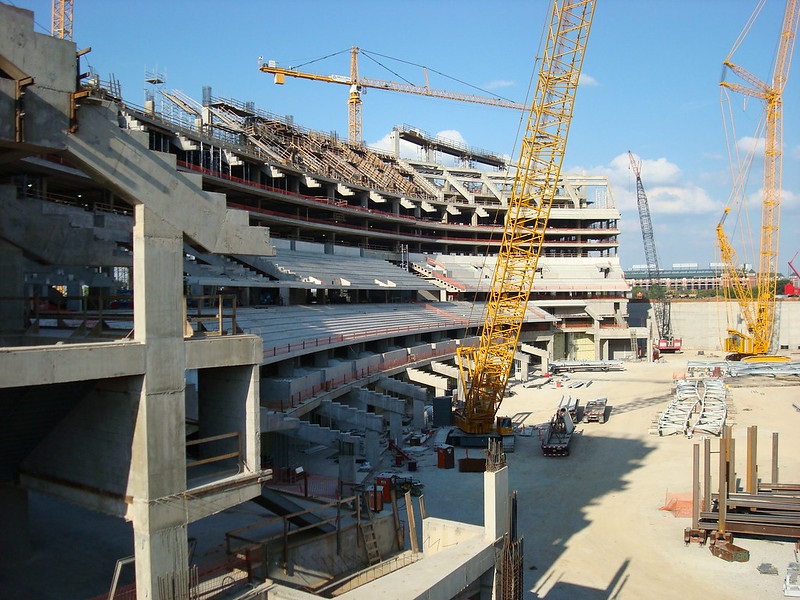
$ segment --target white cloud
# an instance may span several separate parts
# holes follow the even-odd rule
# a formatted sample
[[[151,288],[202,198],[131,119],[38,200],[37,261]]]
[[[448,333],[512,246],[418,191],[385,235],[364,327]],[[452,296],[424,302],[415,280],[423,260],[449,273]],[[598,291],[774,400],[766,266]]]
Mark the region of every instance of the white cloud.
[[[680,167],[666,158],[644,159],[634,156],[635,160],[641,160],[640,174],[651,214],[679,215],[722,213],[723,203],[715,198],[704,188],[683,178]],[[589,174],[606,175],[609,179],[616,201],[618,209],[623,213],[630,212],[630,216],[638,220],[636,181],[635,175],[631,167],[630,159],[627,152],[615,156],[609,164],[597,167],[569,169],[573,172],[585,172]]]
[[[367,145],[370,148],[381,150],[385,152],[393,153],[395,148],[391,133],[388,133],[375,142],[368,142]],[[404,140],[400,140],[400,154],[401,158],[415,159],[419,158],[419,147]]]
[[[516,84],[514,80],[494,80],[487,83],[481,86],[488,90],[492,90],[505,88],[512,87]]]
[[[670,183],[675,183],[680,180],[681,170],[676,164],[669,162],[666,158],[650,159],[642,159],[634,154],[634,159],[639,165],[639,171],[646,190],[648,181],[651,185]],[[627,153],[616,156],[610,163],[615,172],[629,173],[633,176],[630,159]]]
[[[442,130],[436,134],[436,137],[442,138],[448,140],[452,140],[464,145],[468,145],[465,139],[459,131],[455,130]]]
[[[750,136],[746,136],[737,140],[736,146],[739,151],[746,153],[751,153],[757,156],[764,156],[765,138],[761,137],[757,138]]]
[[[591,87],[595,87],[600,85],[597,79],[592,76],[582,72],[579,76],[579,85],[584,86]]]
[[[675,186],[659,186],[649,189],[645,187],[651,212],[680,215],[697,214],[704,214],[717,212],[721,214],[722,210],[720,203],[711,198],[705,189],[690,185],[681,187]]]

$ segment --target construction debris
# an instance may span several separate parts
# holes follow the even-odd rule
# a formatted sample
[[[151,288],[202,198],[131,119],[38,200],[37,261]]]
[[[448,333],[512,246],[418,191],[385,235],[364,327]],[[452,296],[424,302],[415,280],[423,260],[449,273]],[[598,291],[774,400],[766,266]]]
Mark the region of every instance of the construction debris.
[[[792,562],[788,565],[784,583],[784,596],[791,597],[800,597],[800,565],[796,562]]]

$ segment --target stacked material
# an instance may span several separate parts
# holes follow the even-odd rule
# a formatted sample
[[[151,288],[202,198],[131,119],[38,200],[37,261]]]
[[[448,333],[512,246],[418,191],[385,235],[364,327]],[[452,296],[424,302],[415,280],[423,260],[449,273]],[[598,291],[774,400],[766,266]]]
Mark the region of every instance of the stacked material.
[[[688,438],[697,433],[719,436],[725,423],[727,414],[726,391],[723,379],[707,379],[702,381],[703,391],[699,406],[699,413],[687,432]]]
[[[695,379],[691,380],[678,380],[675,393],[675,397],[664,412],[658,417],[657,432],[660,436],[676,434],[681,434],[691,437],[696,433],[700,433],[717,436],[721,433],[727,415],[726,388],[722,379]]]

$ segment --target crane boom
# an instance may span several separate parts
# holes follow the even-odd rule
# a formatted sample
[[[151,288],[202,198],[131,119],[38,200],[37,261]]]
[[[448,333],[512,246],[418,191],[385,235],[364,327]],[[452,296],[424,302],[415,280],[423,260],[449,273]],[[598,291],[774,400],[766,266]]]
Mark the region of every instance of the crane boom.
[[[630,162],[636,178],[638,212],[639,212],[648,276],[651,283],[651,289],[655,292],[651,301],[659,338],[657,344],[659,351],[674,352],[680,349],[681,341],[674,338],[671,321],[671,305],[660,284],[660,270],[649,207],[648,199],[642,182],[640,164],[635,159],[632,153],[628,151]]]
[[[361,89],[366,88],[394,91],[471,103],[523,110],[528,109],[528,105],[500,98],[486,97],[437,89],[427,86],[421,86],[384,80],[360,77],[357,56],[362,50],[357,47],[351,47],[351,71],[349,76],[337,75],[322,75],[278,67],[273,61],[263,63],[258,67],[261,72],[274,74],[274,84],[284,84],[286,76],[302,79],[347,85],[351,87],[348,102],[348,140],[352,143],[362,143],[361,108]]]
[[[457,354],[464,403],[454,411],[455,423],[466,433],[483,434],[492,432],[495,415],[503,398],[510,373],[542,247],[551,207],[556,193],[579,79],[594,10],[594,0],[562,0],[553,2],[545,47],[533,102],[531,106],[516,172],[479,343],[477,347],[459,347]]]
[[[745,83],[721,81],[720,86],[745,95],[763,100],[765,104],[765,140],[758,270],[755,292],[741,283],[737,267],[736,253],[723,227],[730,210],[728,205],[716,229],[718,245],[730,288],[739,305],[746,331],[728,328],[729,337],[725,340],[725,350],[736,357],[761,356],[769,353],[775,318],[775,311],[782,174],[782,159],[783,91],[787,81],[800,13],[800,0],[787,0],[770,84],[762,81],[745,69],[726,59],[723,66],[741,78]],[[736,175],[734,181],[743,181],[742,175]]]

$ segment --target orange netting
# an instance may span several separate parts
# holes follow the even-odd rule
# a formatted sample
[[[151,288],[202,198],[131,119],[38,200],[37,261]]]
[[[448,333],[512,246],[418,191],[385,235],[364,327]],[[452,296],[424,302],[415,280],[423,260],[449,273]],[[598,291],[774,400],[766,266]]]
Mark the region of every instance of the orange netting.
[[[672,513],[674,517],[685,518],[690,518],[692,515],[693,502],[691,493],[685,493],[681,494],[667,494],[664,505],[658,509]]]

